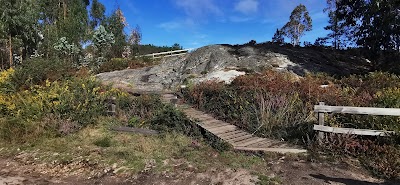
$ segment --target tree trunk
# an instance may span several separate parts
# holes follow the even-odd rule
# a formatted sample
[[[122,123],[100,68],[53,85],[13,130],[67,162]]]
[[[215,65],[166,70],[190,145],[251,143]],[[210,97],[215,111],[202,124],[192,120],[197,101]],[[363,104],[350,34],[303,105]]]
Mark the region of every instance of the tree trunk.
[[[63,0],[63,15],[64,21],[66,19],[67,13],[67,7],[66,0]]]
[[[13,64],[13,60],[12,45],[12,38],[10,34],[9,37],[9,60],[10,66],[11,68]]]
[[[20,49],[20,61],[21,59],[20,64],[24,63],[23,62],[24,55],[23,52],[24,51],[22,47]]]

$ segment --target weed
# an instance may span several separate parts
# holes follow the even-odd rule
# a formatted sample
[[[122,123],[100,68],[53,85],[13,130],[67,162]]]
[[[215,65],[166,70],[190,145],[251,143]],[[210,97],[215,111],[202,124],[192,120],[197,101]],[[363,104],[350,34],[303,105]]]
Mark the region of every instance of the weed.
[[[96,140],[96,142],[95,140],[93,144],[97,145],[95,146],[104,147],[110,147],[111,145],[111,140],[109,136],[105,136],[103,137],[102,137]]]
[[[278,178],[280,177],[272,177],[272,178],[261,174],[257,176],[259,181],[255,183],[258,185],[278,185],[282,183],[280,179]]]

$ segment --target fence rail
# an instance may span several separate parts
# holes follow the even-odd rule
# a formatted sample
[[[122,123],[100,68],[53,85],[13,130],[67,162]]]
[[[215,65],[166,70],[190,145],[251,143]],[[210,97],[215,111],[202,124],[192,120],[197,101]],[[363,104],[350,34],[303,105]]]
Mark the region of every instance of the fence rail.
[[[396,108],[386,108],[364,107],[359,107],[337,106],[328,106],[323,103],[325,102],[320,102],[319,105],[314,105],[314,112],[318,114],[318,125],[314,125],[314,130],[319,131],[318,137],[321,141],[324,136],[324,132],[332,133],[351,134],[357,135],[380,136],[388,136],[396,132],[392,131],[378,130],[362,129],[344,128],[330,127],[324,125],[324,119],[325,113],[341,113],[354,114],[371,115],[394,116],[400,116],[400,109]]]
[[[190,50],[191,49],[184,49],[182,50],[177,50],[165,52],[162,52],[149,54],[138,56],[141,57],[152,57],[153,59],[158,58],[168,57],[179,56],[187,54]]]

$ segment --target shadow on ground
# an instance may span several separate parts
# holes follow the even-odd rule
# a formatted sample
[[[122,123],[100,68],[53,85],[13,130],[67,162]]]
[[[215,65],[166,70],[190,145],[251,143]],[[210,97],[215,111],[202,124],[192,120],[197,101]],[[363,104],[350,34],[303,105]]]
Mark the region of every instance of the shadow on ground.
[[[341,183],[345,185],[396,185],[400,184],[400,182],[390,182],[376,183],[359,180],[357,180],[345,178],[330,177],[322,174],[310,174],[310,176],[317,179],[324,180],[326,184],[327,183],[330,184],[330,182]]]

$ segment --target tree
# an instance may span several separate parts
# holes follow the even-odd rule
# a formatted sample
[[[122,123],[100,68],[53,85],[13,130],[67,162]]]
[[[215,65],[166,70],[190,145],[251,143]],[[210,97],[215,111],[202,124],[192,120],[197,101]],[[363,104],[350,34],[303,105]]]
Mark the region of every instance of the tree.
[[[129,37],[128,42],[130,46],[130,49],[134,54],[135,55],[139,53],[139,47],[142,37],[142,35],[140,27],[137,25],[135,29],[132,29],[130,34]]]
[[[9,56],[9,63],[10,67],[13,66],[13,48],[16,40],[20,40],[21,42],[22,51],[21,55],[24,55],[23,58],[27,55],[28,51],[32,52],[35,47],[38,40],[37,27],[37,22],[38,12],[35,5],[35,2],[31,0],[0,0],[0,8],[2,12],[0,15],[0,33],[0,37],[7,40],[7,44]]]
[[[277,29],[272,38],[272,42],[275,43],[281,44],[285,42],[284,41],[283,34],[281,30]]]
[[[286,36],[291,39],[291,43],[294,45],[299,45],[301,36],[303,36],[305,31],[311,31],[312,29],[312,20],[305,6],[301,4],[300,4],[291,13],[289,22],[285,24],[283,28],[281,29],[285,36]]]
[[[91,19],[90,24],[91,28],[94,29],[103,21],[104,21],[105,17],[105,10],[106,10],[104,5],[97,0],[93,0],[92,3],[90,11],[90,15]]]
[[[88,33],[88,12],[86,8],[88,5],[88,0],[57,0],[59,1],[51,0],[36,0],[39,7],[40,16],[38,21],[40,24],[40,31],[43,36],[43,40],[38,50],[43,53],[48,57],[54,56],[54,45],[58,42],[60,38],[65,37],[69,42],[73,43],[77,46],[80,46],[82,42],[88,39],[89,34]]]
[[[352,0],[352,1],[336,0],[336,8],[335,15],[339,23],[341,23],[342,30],[339,34],[347,39],[352,45],[357,46],[366,50],[375,67],[379,65],[378,59],[384,55],[384,53],[393,52],[400,52],[400,0]]]
[[[127,25],[126,22],[126,18],[124,17],[122,12],[120,8],[117,8],[111,16],[106,18],[105,25],[104,25],[107,31],[113,33],[115,39],[115,43],[112,45],[111,49],[111,53],[113,57],[122,57],[122,55],[124,51],[125,46],[127,46],[126,35],[124,31],[125,26]]]
[[[181,44],[175,43],[172,45],[172,49],[175,50],[181,50],[184,48],[181,46],[179,45]]]
[[[324,27],[324,29],[330,31],[330,32],[325,39],[325,42],[331,42],[333,48],[338,49],[344,48],[349,45],[349,40],[345,37],[346,29],[345,25],[343,20],[339,20],[337,16],[338,14],[339,9],[337,8],[338,4],[340,4],[342,0],[327,0],[327,5],[328,5],[323,11],[328,13],[329,20],[328,21],[328,26]]]

